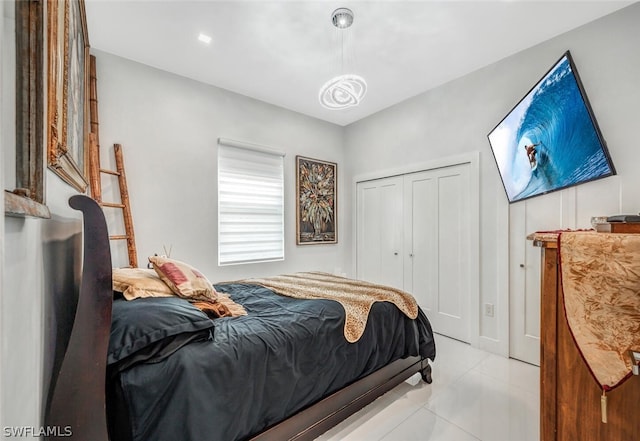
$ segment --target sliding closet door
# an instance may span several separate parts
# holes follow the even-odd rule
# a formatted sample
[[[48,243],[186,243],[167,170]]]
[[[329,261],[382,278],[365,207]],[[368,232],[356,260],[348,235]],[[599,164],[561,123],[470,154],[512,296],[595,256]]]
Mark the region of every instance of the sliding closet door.
[[[404,289],[412,293],[431,321],[434,331],[467,342],[469,341],[470,303],[471,290],[470,265],[471,246],[470,241],[470,217],[469,163],[405,175],[404,180],[405,259],[404,272]]]
[[[399,176],[358,183],[357,188],[357,277],[364,280],[389,285],[402,289],[403,281],[402,198],[403,177]]]

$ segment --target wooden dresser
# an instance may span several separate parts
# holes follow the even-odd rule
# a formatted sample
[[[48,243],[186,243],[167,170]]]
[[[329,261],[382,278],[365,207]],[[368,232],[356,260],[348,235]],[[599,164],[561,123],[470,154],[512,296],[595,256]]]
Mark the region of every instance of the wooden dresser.
[[[591,374],[576,347],[565,317],[562,290],[558,275],[558,262],[557,235],[537,233],[529,237],[537,247],[541,247],[542,256],[541,269],[541,318],[540,413],[540,440],[545,441],[625,441],[640,440],[640,377],[633,376],[616,389],[607,393],[608,405],[608,423],[601,423],[601,409],[600,404],[602,391]]]

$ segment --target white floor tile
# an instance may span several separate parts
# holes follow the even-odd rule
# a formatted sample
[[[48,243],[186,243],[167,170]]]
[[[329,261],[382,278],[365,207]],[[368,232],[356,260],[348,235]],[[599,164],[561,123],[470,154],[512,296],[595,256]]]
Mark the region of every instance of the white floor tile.
[[[413,413],[421,407],[421,404],[410,400],[393,390],[392,390],[323,435],[317,440],[326,441],[376,441],[380,439],[400,424]]]
[[[454,369],[460,371],[467,371],[474,368],[491,354],[485,351],[475,348],[468,344],[436,334],[435,333],[436,351],[436,357],[434,361],[434,366],[440,366],[446,369]]]
[[[407,385],[401,385],[397,388],[402,392],[408,392],[411,397],[418,400],[423,404],[428,399],[436,395],[458,379],[463,375],[476,367],[491,355],[484,351],[472,347],[468,344],[436,334],[436,359],[431,363],[433,382],[430,386],[422,382],[419,387],[411,388]]]
[[[465,441],[469,440],[492,441],[537,441],[539,437],[539,368],[517,361],[497,356],[474,348],[464,343],[441,336],[436,335],[437,354],[433,366],[433,383],[429,385],[423,382],[415,386],[402,383],[385,395],[317,439],[317,441]]]
[[[441,418],[429,411],[423,408],[418,410],[400,425],[384,437],[381,441],[479,441],[477,438]]]
[[[425,407],[443,418],[453,423],[482,440],[491,441],[533,441],[539,439],[538,417],[539,411],[539,401],[538,396],[523,389],[495,379],[484,374],[474,371],[466,374],[460,379],[449,387],[447,391],[439,394],[427,403]]]
[[[497,380],[503,381],[515,386],[521,387],[534,394],[539,394],[539,367],[511,359],[492,354],[482,361],[475,369],[476,371],[487,375]]]

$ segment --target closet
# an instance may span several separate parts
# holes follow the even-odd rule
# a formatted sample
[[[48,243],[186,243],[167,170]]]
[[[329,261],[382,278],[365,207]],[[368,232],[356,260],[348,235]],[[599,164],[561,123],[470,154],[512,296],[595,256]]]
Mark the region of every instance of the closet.
[[[356,270],[358,278],[403,289],[413,294],[431,321],[434,331],[464,341],[469,342],[470,304],[472,285],[470,266],[478,262],[473,259],[472,228],[477,216],[472,215],[470,200],[472,193],[469,162],[455,165],[360,182],[356,182]]]

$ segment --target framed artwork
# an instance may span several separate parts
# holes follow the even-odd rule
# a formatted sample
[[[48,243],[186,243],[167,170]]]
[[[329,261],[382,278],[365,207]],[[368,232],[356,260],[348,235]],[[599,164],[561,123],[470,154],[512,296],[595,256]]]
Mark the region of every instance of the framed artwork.
[[[296,241],[298,245],[327,244],[337,243],[337,163],[323,161],[300,156],[296,156],[296,195],[297,199],[296,208],[297,217],[296,230]]]
[[[47,155],[48,167],[61,177],[67,183],[83,193],[87,188],[86,169],[89,133],[88,122],[89,48],[84,0],[49,0],[47,17],[48,21],[48,80]]]

